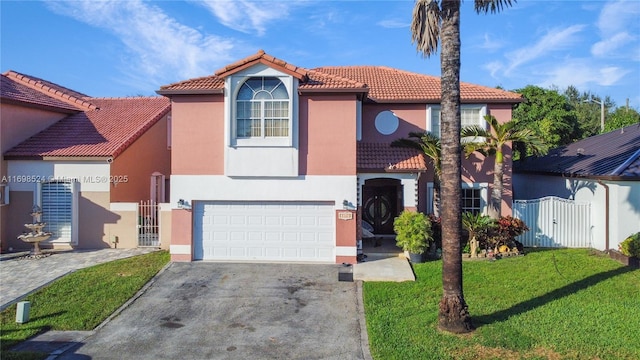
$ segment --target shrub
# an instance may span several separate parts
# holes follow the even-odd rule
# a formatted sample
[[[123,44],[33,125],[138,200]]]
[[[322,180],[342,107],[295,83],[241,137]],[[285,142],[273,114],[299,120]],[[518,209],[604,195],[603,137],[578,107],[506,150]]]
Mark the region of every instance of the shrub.
[[[509,245],[515,241],[515,237],[520,235],[529,230],[526,224],[522,220],[509,216],[501,217],[497,222],[497,227],[493,231],[493,236],[491,236],[489,240],[496,249],[501,245]]]
[[[418,254],[423,254],[433,239],[431,228],[431,223],[427,217],[422,213],[404,210],[394,221],[394,230],[397,235],[396,238],[397,246],[401,247],[402,249],[411,253]]]
[[[630,236],[623,241],[620,245],[620,252],[626,256],[635,257],[640,257],[640,231]]]

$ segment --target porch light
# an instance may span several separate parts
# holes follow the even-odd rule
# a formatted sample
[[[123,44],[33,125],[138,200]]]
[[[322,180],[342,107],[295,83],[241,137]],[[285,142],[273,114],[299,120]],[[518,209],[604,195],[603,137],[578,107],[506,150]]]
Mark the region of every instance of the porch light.
[[[179,209],[191,210],[191,204],[183,199],[179,199],[177,205]]]

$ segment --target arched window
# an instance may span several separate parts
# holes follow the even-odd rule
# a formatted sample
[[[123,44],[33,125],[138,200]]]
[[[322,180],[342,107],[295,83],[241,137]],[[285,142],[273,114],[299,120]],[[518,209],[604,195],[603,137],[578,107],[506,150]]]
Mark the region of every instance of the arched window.
[[[236,102],[236,138],[289,137],[289,132],[290,121],[289,104],[290,98],[287,90],[282,81],[275,77],[255,77],[249,79],[243,83],[238,92]]]

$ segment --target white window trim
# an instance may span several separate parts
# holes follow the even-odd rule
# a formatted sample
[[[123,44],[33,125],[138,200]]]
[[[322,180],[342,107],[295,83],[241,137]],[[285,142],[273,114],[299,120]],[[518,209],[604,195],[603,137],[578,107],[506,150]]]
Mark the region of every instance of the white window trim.
[[[488,215],[488,183],[484,182],[485,183],[462,183],[462,189],[480,189],[480,209],[481,209],[480,213],[483,215]]]
[[[71,203],[71,237],[70,242],[63,241],[49,240],[50,243],[55,243],[76,245],[78,244],[79,208],[79,193],[80,183],[75,180],[71,181],[67,181],[71,183],[72,198]],[[36,187],[35,198],[34,204],[42,208],[42,186],[44,182],[38,182]]]
[[[481,206],[481,214],[485,215],[488,214],[488,183],[484,182],[482,183],[462,183],[461,189],[481,189],[480,195],[481,201],[480,208]],[[426,214],[433,214],[433,200],[434,182],[427,182],[426,205]]]
[[[232,75],[225,79],[225,128],[227,145],[231,147],[297,147],[298,110],[298,95],[297,91],[298,81],[292,76],[281,73],[265,66],[255,66],[237,74]],[[289,95],[289,135],[286,137],[267,137],[245,138],[238,138],[236,130],[236,104],[238,92],[246,80],[256,77],[274,77],[279,79],[284,85]]]
[[[461,104],[459,109],[479,109],[479,116],[477,125],[485,129],[487,129],[488,124],[484,118],[487,114],[487,104]],[[426,112],[426,123],[425,130],[431,132],[432,130],[432,110],[441,110],[441,105],[437,104],[427,105]],[[440,132],[442,127],[440,123]]]

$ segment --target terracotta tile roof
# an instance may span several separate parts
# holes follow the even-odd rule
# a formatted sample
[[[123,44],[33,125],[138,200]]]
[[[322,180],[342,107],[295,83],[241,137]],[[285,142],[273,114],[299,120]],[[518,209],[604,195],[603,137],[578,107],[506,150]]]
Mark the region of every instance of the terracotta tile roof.
[[[324,73],[303,68],[291,64],[267,54],[262,49],[259,52],[216,71],[214,75],[191,79],[167,85],[161,87],[157,93],[167,95],[171,94],[208,93],[222,93],[224,86],[224,78],[236,72],[259,63],[272,67],[296,77],[300,80],[299,87],[299,91],[328,91],[351,90],[355,92],[365,92],[368,90],[365,84],[357,81],[336,75]]]
[[[255,54],[247,57],[216,71],[215,75],[223,78],[256,64],[261,63],[289,74],[299,79],[305,79],[308,71],[307,69],[301,68],[265,53],[264,50],[260,50]]]
[[[24,85],[20,82],[14,80],[3,73],[0,77],[0,98],[3,103],[17,103],[64,113],[72,113],[80,111],[78,107],[62,101],[57,98],[49,96],[39,91]]]
[[[332,66],[313,69],[320,72],[348,78],[366,84],[370,89],[368,96],[373,102],[407,102],[440,103],[440,77],[415,73],[383,66]],[[461,101],[466,102],[494,102],[516,103],[523,100],[520,94],[473,84],[461,82]]]
[[[357,170],[360,172],[405,172],[426,171],[427,167],[423,154],[414,149],[392,147],[387,143],[374,143],[358,142],[357,147]]]
[[[405,71],[383,66],[344,66],[322,67],[311,70],[296,66],[267,54],[261,50],[255,54],[234,63],[219,70],[213,75],[179,82],[161,87],[158,93],[164,95],[198,93],[221,93],[224,88],[224,77],[259,63],[272,67],[296,77],[300,80],[299,90],[303,92],[324,91],[352,91],[358,93],[368,93],[368,99],[377,102],[399,102],[440,103],[440,77],[432,76]],[[463,82],[461,86],[461,98],[463,102],[470,103],[490,102],[495,103],[517,103],[522,101],[521,95],[511,92]]]
[[[551,150],[545,157],[531,157],[514,162],[514,173],[533,173],[551,175],[603,179],[640,180],[640,124],[636,124],[627,127],[591,137]]]
[[[168,99],[163,97],[140,97],[136,98],[90,98],[91,102],[97,106],[97,108],[69,116],[61,120],[6,152],[5,159],[26,158],[59,157],[116,157],[166,114],[170,112],[170,103]]]
[[[51,82],[33,76],[22,74],[11,70],[4,73],[3,75],[7,78],[26,87],[30,88],[48,96],[71,105],[78,109],[96,109],[95,105],[91,103],[88,96],[79,92],[72,90]]]

